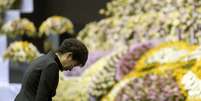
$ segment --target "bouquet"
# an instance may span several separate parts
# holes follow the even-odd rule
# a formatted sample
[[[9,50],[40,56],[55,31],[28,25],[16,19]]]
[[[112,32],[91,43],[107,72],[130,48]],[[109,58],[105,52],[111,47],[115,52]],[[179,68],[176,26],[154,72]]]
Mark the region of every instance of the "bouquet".
[[[10,59],[14,61],[15,62],[30,62],[36,58],[40,56],[40,54],[36,47],[31,43],[24,41],[16,41],[18,42],[11,43],[9,47],[7,49],[4,54],[4,58],[6,59]]]
[[[64,17],[60,16],[54,16],[50,17],[42,23],[39,29],[40,35],[38,36],[42,36],[43,34],[47,35],[54,34],[62,34],[66,32],[73,33],[73,26],[72,22],[68,19]]]
[[[1,13],[5,10],[9,8],[15,1],[16,0],[0,0],[0,13]]]
[[[3,25],[2,29],[1,29],[3,34],[5,34],[12,37],[19,35],[22,35],[27,34],[29,36],[36,36],[36,29],[33,23],[27,19],[25,18],[21,18],[23,19],[17,19],[10,21],[9,21]]]

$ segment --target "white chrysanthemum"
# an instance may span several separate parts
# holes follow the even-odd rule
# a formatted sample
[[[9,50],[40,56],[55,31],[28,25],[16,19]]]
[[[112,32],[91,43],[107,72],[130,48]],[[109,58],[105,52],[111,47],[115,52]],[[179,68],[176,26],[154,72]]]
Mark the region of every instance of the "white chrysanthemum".
[[[198,78],[197,77],[193,72],[190,71],[184,75],[182,79],[182,84],[183,84],[185,89],[188,91],[188,95],[191,97],[201,98],[201,80]]]
[[[4,31],[6,32],[15,30],[12,28],[14,27],[9,27],[12,26],[12,21],[8,21],[7,24],[6,24],[1,28],[6,30]]]
[[[188,51],[184,50],[180,50],[170,47],[172,48],[166,48],[162,49],[150,58],[149,58],[147,62],[148,64],[157,62],[162,63],[170,63],[178,61],[178,60],[187,54],[188,54]]]

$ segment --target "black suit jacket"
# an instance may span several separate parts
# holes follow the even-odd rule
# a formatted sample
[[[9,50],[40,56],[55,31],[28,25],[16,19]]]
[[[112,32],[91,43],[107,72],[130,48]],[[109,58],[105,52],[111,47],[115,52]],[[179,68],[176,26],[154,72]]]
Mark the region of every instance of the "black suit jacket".
[[[23,79],[22,86],[22,87],[18,95],[16,96],[15,101],[52,101],[52,97],[56,94],[56,89],[58,84],[59,76],[59,70],[63,70],[61,69],[63,68],[57,56],[52,52],[50,52],[46,55],[44,55],[40,57],[35,60],[29,65],[28,69],[25,74]]]

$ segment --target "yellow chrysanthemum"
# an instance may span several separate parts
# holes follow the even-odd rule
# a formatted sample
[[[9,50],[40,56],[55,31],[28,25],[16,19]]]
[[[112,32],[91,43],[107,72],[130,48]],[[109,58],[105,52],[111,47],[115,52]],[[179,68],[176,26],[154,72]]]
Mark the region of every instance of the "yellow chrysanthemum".
[[[35,26],[32,22],[25,18],[21,18],[23,19],[17,19],[10,21],[9,21],[3,25],[2,29],[1,29],[3,34],[5,34],[9,36],[13,37],[17,35],[22,35],[27,34],[29,36],[35,36],[36,30]]]
[[[188,101],[201,101],[201,99],[199,98],[193,97],[189,97],[185,100]]]
[[[201,78],[201,59],[200,59],[196,61],[196,63],[192,69],[193,72],[196,73],[196,74],[200,80]]]
[[[11,43],[7,50],[5,51],[4,56],[5,59],[10,59],[16,62],[29,62],[31,61],[40,55],[40,54],[35,46],[31,43],[24,41],[16,41],[18,42]]]
[[[16,0],[0,0],[0,13],[4,12],[5,10],[10,8]]]
[[[176,64],[167,64],[161,65],[155,68],[148,70],[143,71],[145,70],[141,71],[142,70],[135,70],[130,73],[123,78],[125,79],[129,79],[130,78],[144,76],[144,75],[152,73],[152,74],[165,75],[167,74],[167,72],[173,71],[181,66],[183,64],[178,63]]]
[[[68,19],[64,17],[60,16],[53,16],[51,17],[50,17],[42,23],[39,29],[40,35],[41,37],[44,33],[45,35],[54,34],[61,34],[65,32],[73,33],[73,26],[72,22]]]

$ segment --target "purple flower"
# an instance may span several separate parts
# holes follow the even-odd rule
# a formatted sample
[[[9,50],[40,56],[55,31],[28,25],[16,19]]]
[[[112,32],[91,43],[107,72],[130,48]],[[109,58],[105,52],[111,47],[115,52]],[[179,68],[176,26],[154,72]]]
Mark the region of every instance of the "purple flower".
[[[130,72],[132,70],[133,70],[136,63],[136,61],[138,61],[142,55],[155,45],[158,41],[148,41],[148,42],[137,44],[133,44],[128,51],[120,60],[117,64],[116,67],[117,68],[116,71],[116,78],[117,80],[121,80],[123,76],[124,76]]]
[[[125,86],[120,90],[116,98],[115,97],[115,101],[185,101],[185,96],[179,91],[179,87],[173,77],[169,76],[161,76],[152,74],[148,74],[141,78],[134,78]]]

